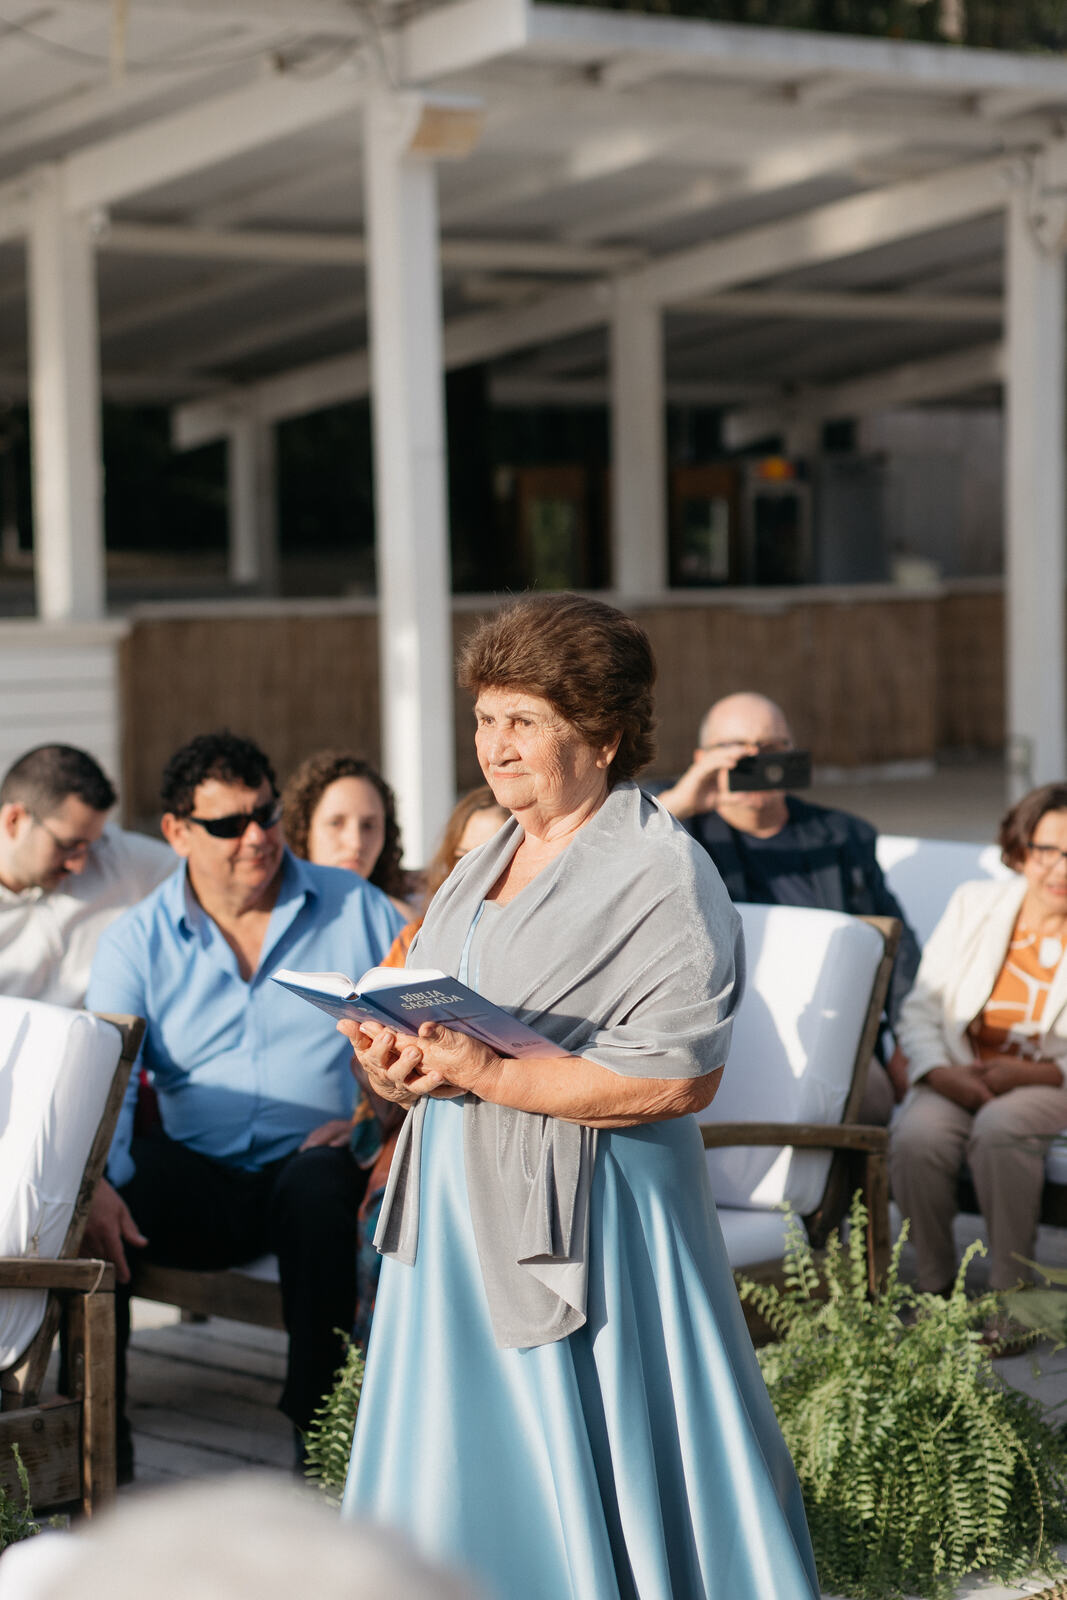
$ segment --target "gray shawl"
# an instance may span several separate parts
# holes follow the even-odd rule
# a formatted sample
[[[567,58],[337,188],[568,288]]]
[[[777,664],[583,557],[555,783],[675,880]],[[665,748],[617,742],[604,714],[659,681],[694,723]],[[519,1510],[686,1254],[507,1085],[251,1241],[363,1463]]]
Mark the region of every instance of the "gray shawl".
[[[520,894],[478,925],[468,982],[566,1050],[622,1075],[668,1079],[696,1078],[724,1064],[744,977],[741,925],[710,858],[664,808],[629,781],[617,785],[569,845]],[[467,1095],[463,1103],[465,1168],[474,1230],[496,1341],[501,1348],[537,1345],[565,1337],[585,1322],[589,1204],[597,1130],[544,1115],[518,1111]],[[409,955],[411,966],[433,966],[457,977],[472,920],[522,839],[514,818],[492,840],[462,859],[435,897]],[[418,1241],[419,1177],[426,1102],[421,1100],[403,1124],[374,1241],[381,1252],[413,1265]]]

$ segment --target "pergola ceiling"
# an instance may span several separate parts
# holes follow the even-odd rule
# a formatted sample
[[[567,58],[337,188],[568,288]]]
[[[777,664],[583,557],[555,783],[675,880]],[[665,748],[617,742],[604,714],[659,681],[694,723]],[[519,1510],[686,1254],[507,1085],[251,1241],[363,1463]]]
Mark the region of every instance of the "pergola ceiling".
[[[26,392],[24,257],[17,239],[22,177],[43,162],[68,163],[75,194],[86,196],[97,226],[103,390],[112,399],[181,402],[187,443],[211,435],[212,403],[295,371],[308,379],[263,397],[268,416],[366,391],[360,97],[375,80],[422,88],[483,108],[482,136],[468,157],[438,166],[448,360],[487,360],[498,400],[594,401],[606,391],[606,310],[618,280],[664,304],[668,394],[750,409],[807,391],[940,360],[949,395],[987,395],[995,374],[1002,287],[1003,199],[1014,161],[1061,137],[1067,125],[1067,65],[1060,60],[665,19],[505,0],[368,0],[130,0],[126,30],[117,30],[110,0],[0,0],[0,395]],[[277,84],[304,101],[272,124],[268,98]],[[204,135],[204,160],[181,161],[181,143]],[[255,138],[227,141],[246,104]],[[937,370],[916,385],[919,399],[937,399]]]

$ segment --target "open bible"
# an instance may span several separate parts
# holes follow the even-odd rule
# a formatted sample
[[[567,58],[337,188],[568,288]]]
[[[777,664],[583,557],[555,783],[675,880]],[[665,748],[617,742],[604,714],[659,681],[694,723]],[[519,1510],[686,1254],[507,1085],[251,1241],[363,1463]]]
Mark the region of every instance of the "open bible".
[[[459,981],[435,969],[420,970],[374,967],[356,982],[338,973],[307,973],[280,969],[271,979],[339,1020],[370,1021],[414,1035],[423,1022],[433,1021],[483,1041],[500,1055],[516,1058],[558,1056],[568,1053]]]

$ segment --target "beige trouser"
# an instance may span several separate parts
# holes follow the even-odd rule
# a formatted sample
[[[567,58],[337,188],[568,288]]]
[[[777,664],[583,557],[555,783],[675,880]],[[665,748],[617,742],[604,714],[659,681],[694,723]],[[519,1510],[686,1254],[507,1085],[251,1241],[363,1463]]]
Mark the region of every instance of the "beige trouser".
[[[904,1216],[910,1219],[910,1237],[917,1252],[919,1289],[936,1292],[951,1283],[957,1267],[951,1227],[957,1208],[957,1179],[964,1162],[969,1167],[989,1236],[991,1289],[1006,1289],[1029,1275],[1015,1256],[1032,1258],[1041,1200],[1048,1137],[1067,1128],[1067,1087],[1031,1086],[1013,1089],[971,1113],[919,1082],[890,1133],[890,1176],[893,1195]]]

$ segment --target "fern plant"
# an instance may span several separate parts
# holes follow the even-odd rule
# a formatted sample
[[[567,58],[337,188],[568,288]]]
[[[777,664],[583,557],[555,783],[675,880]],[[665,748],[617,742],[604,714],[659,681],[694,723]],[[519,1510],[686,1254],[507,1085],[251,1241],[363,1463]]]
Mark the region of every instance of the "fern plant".
[[[364,1372],[364,1359],[361,1347],[345,1337],[345,1359],[338,1370],[333,1388],[316,1411],[304,1438],[306,1476],[318,1484],[330,1504],[339,1504],[345,1484]]]
[[[21,1492],[21,1504],[0,1485],[0,1551],[15,1543],[42,1532],[41,1524],[34,1516],[30,1501],[30,1486],[27,1472],[17,1445],[11,1445]]]
[[[964,1575],[982,1567],[1005,1582],[1034,1571],[1063,1572],[1054,1546],[1067,1535],[1067,1444],[1034,1402],[1005,1385],[991,1369],[977,1328],[1000,1306],[995,1294],[969,1302],[963,1289],[966,1266],[980,1243],[968,1250],[948,1299],[916,1292],[900,1281],[899,1262],[906,1229],[896,1244],[883,1293],[872,1300],[867,1288],[866,1213],[858,1194],[852,1204],[847,1245],[833,1235],[818,1265],[799,1220],[790,1217],[784,1291],[742,1279],[739,1290],[771,1326],[777,1341],[759,1352],[761,1367],[801,1483],[822,1587],[859,1600],[895,1600],[907,1593],[937,1599],[950,1595]]]

